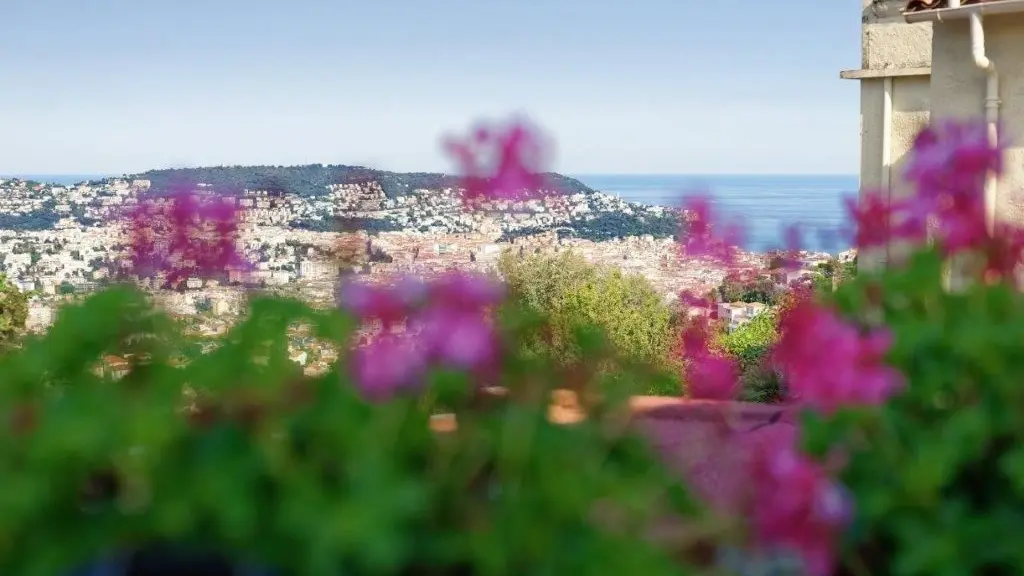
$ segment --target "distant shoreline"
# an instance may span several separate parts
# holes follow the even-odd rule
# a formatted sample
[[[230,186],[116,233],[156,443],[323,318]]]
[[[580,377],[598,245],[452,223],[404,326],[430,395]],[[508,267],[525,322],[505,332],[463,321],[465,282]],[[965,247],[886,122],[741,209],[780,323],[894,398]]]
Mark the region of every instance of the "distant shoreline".
[[[578,180],[599,179],[670,178],[684,178],[693,180],[731,178],[755,180],[769,178],[859,178],[856,173],[704,173],[614,173],[563,173],[564,175]],[[45,183],[68,185],[94,180],[125,177],[124,174],[81,174],[75,173],[57,174],[11,173],[9,174],[0,174],[0,179],[16,179],[30,180]],[[444,174],[439,171],[435,174]],[[401,174],[405,172],[395,172]]]
[[[849,248],[848,239],[839,233],[848,229],[849,223],[841,198],[858,194],[859,178],[852,174],[627,174],[554,174],[570,192],[597,192],[634,205],[678,208],[683,197],[690,193],[707,193],[720,205],[723,215],[743,222],[748,231],[744,249],[762,253],[782,247],[783,228],[798,221],[806,229],[805,240],[809,249],[837,253]],[[439,173],[410,173],[388,172],[341,166],[346,173],[355,172],[392,181],[391,193],[404,194],[410,186],[432,187],[454,185],[452,176]],[[232,172],[239,169],[255,172],[269,172],[278,167],[225,167],[220,169],[197,168],[160,170],[126,176],[130,178],[151,179],[166,184],[179,175],[202,178],[203,173],[214,179],[219,172]],[[85,181],[126,177],[121,175],[82,174],[20,174],[0,177],[29,179],[54,185],[69,186]],[[235,181],[235,185],[260,185],[264,182]],[[827,242],[820,233],[833,239]],[[314,165],[316,169],[329,167]]]

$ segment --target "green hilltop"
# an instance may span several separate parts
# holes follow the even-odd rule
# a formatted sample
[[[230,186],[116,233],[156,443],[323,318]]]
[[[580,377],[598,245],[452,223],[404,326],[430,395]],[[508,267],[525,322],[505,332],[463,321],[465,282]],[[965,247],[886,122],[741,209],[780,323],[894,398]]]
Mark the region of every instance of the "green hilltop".
[[[421,172],[402,173],[379,170],[358,166],[312,164],[297,166],[225,166],[150,170],[130,177],[149,180],[154,191],[167,191],[179,186],[203,183],[211,185],[215,190],[232,191],[247,189],[292,194],[302,197],[315,197],[326,193],[326,186],[334,184],[377,182],[389,198],[403,196],[416,189],[434,190],[458,186],[458,177],[450,174]],[[577,180],[557,173],[546,173],[546,177],[551,187],[566,193],[595,193],[596,191]]]

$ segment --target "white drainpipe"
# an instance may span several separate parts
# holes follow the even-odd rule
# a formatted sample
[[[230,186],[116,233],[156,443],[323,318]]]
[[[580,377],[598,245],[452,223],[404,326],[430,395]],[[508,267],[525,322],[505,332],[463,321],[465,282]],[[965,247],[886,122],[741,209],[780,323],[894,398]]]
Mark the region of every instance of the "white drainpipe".
[[[880,186],[887,202],[892,202],[891,181],[891,151],[893,88],[894,82],[892,76],[885,76],[883,80],[882,132]],[[885,260],[888,264],[889,256],[889,247],[887,243],[886,247]]]
[[[1024,12],[1024,0],[1001,0],[997,2],[984,2],[966,6],[961,6],[961,0],[948,0],[948,7],[944,8],[905,13],[905,20],[910,23],[921,22],[941,22],[949,20],[965,18],[969,19],[972,57],[977,67],[985,72],[987,77],[984,104],[989,144],[993,146],[998,145],[998,129],[1000,102],[999,97],[999,79],[995,65],[986,55],[982,14],[1007,14]],[[988,173],[985,180],[984,193],[987,225],[991,233],[995,222],[998,181],[995,173]]]
[[[981,15],[975,12],[970,14],[969,18],[972,56],[977,67],[985,71],[987,80],[984,104],[989,144],[994,148],[998,145],[998,129],[1000,102],[999,97],[999,77],[994,63],[986,56],[984,30]],[[998,181],[995,172],[990,171],[986,176],[984,187],[984,195],[987,224],[990,234],[993,230],[996,217],[996,198],[998,187]],[[958,5],[960,0],[953,0]]]

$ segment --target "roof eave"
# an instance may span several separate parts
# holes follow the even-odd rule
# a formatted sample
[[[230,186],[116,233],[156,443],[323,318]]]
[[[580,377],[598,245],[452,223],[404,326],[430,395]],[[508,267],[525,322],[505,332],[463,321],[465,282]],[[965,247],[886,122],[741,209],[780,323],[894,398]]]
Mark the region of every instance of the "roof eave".
[[[985,2],[952,8],[938,8],[904,13],[904,18],[908,23],[929,22],[940,22],[948,20],[964,19],[973,13],[984,15],[1019,13],[1024,12],[1024,0],[1000,0],[992,2]]]

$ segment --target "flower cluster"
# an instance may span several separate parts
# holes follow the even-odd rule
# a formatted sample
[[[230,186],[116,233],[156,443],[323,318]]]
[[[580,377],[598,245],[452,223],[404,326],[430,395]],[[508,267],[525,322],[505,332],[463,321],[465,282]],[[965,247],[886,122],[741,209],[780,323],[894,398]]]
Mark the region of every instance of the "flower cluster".
[[[743,243],[743,229],[737,222],[726,223],[718,219],[709,198],[703,195],[695,195],[686,199],[684,205],[680,247],[682,256],[688,258],[707,259],[729,267],[736,263],[737,247]]]
[[[495,329],[485,312],[502,300],[502,287],[487,277],[451,272],[429,282],[406,278],[392,286],[377,285],[355,281],[344,282],[339,288],[339,304],[366,325],[376,325],[381,331],[370,342],[354,351],[352,364],[355,380],[367,397],[380,400],[389,398],[404,390],[416,390],[423,382],[426,371],[432,367],[449,367],[483,375],[499,360],[499,340]]]
[[[129,239],[130,272],[141,277],[149,277],[162,274],[168,287],[180,287],[189,276],[210,277],[222,274],[228,267],[247,268],[248,264],[237,248],[239,235],[238,224],[238,210],[234,198],[221,196],[203,198],[189,191],[179,190],[169,196],[143,198],[127,214],[127,228]]]
[[[352,352],[350,365],[355,380],[366,398],[382,401],[421,387],[429,370],[440,366],[464,371],[484,382],[501,360],[501,340],[487,311],[503,299],[502,285],[484,277],[454,271],[428,282],[408,278],[389,286],[350,281],[339,284],[339,305],[379,334]],[[1002,150],[991,142],[986,126],[973,123],[938,123],[918,137],[905,176],[917,187],[914,196],[898,200],[871,193],[847,206],[857,227],[852,239],[858,248],[882,247],[896,240],[920,241],[931,233],[946,254],[981,252],[986,276],[1010,277],[1024,256],[1024,231],[991,221],[986,208],[985,181],[1002,170]],[[780,335],[770,354],[791,403],[827,415],[845,407],[881,405],[906,386],[900,373],[884,362],[893,340],[885,329],[862,330],[800,288],[780,314]],[[747,512],[758,547],[796,552],[811,574],[827,574],[832,566],[834,541],[850,517],[852,504],[833,478],[834,470],[800,453],[798,429],[752,436],[739,476],[755,479]],[[244,261],[235,250],[237,227],[233,203],[226,199],[203,202],[190,192],[141,203],[129,216],[133,265],[139,273],[163,272],[172,286],[192,275],[209,275]],[[466,205],[483,200],[522,200],[543,193],[546,150],[537,132],[522,122],[502,128],[479,128],[465,138],[447,141],[446,148],[460,168]],[[708,318],[698,318],[683,332],[684,376],[690,397],[729,401],[740,393],[737,362],[714,351]],[[680,235],[680,256],[714,262],[739,274],[738,249],[744,232],[738,224],[721,221],[707,196],[693,196],[685,202]],[[780,264],[785,268],[797,266],[800,228],[787,229],[787,247]],[[686,293],[680,299],[689,305],[710,308],[710,300]]]
[[[479,126],[464,138],[448,138],[445,143],[445,149],[458,166],[462,179],[463,197],[468,205],[487,200],[522,200],[544,196],[546,190],[545,165],[548,155],[544,141],[537,130],[524,122],[514,122],[506,126]]]
[[[760,548],[793,551],[798,552],[806,572],[814,576],[828,576],[834,564],[834,542],[851,516],[852,503],[841,485],[832,479],[826,467],[802,454],[798,446],[798,436],[792,427],[774,427],[770,433],[749,435],[750,477],[758,479],[754,484],[751,516],[753,533]]]
[[[684,369],[684,378],[690,396],[696,399],[727,400],[735,398],[738,392],[738,369],[735,360],[712,350],[709,344],[710,328],[705,318],[695,321],[685,330],[682,338],[683,352],[686,358]]]
[[[789,309],[780,322],[780,337],[774,352],[774,360],[784,376],[791,398],[824,413],[831,413],[844,406],[873,405],[881,404],[899,390],[903,384],[899,371],[884,364],[884,356],[891,345],[891,337],[885,329],[875,329],[864,333],[856,327],[840,319],[830,310],[816,304],[811,299],[803,298]]]
[[[988,126],[983,122],[945,121],[936,123],[918,134],[904,176],[915,188],[915,193],[907,198],[886,198],[879,192],[868,193],[859,202],[849,201],[848,208],[856,225],[855,240],[858,247],[865,248],[884,246],[894,241],[920,242],[930,235],[948,256],[969,251],[983,256],[982,274],[987,278],[1010,278],[1024,255],[1024,232],[1017,226],[996,220],[986,204],[994,199],[986,198],[986,178],[999,176],[1003,169],[1003,144],[992,142]]]

